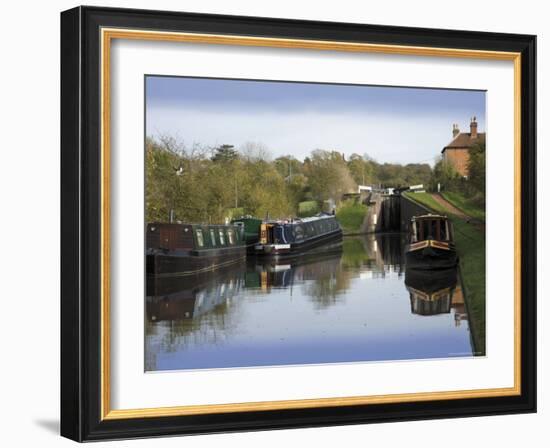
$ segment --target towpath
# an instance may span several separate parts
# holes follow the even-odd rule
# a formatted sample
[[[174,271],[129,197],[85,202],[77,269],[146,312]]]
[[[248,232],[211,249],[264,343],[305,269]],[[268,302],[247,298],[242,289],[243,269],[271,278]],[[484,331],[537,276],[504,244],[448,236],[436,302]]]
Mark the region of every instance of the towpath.
[[[485,223],[474,218],[466,214],[444,198],[444,197],[437,193],[430,194],[434,200],[447,211],[452,214],[459,218],[477,225],[475,226],[481,230],[485,230]]]
[[[434,193],[435,194],[431,194],[432,198],[449,212],[458,217],[465,220],[472,219],[472,218],[456,207],[444,198],[440,194]]]

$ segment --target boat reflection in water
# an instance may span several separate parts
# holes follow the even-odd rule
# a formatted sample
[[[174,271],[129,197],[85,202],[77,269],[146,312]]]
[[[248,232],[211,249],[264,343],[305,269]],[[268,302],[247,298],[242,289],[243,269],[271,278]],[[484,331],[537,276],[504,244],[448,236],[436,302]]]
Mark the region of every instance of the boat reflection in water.
[[[456,268],[434,271],[422,271],[414,269],[406,269],[405,284],[410,295],[411,308],[411,312],[418,315],[429,316],[440,314],[448,314],[454,311],[454,317],[455,325],[459,326],[462,321],[467,321],[467,314],[465,308],[464,296]]]
[[[403,236],[399,234],[344,237],[342,244],[327,245],[306,256],[285,260],[249,257],[246,262],[216,271],[187,278],[149,278],[147,284],[145,335],[145,370],[165,370],[325,363],[432,358],[455,356],[471,356],[470,334],[462,296],[455,275],[443,276],[435,282],[405,274]],[[457,327],[456,322],[465,324]]]

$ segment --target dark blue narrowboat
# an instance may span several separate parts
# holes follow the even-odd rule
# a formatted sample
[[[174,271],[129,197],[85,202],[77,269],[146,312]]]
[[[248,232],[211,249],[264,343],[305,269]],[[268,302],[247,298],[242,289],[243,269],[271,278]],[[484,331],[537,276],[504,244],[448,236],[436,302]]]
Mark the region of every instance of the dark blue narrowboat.
[[[299,256],[306,253],[312,249],[330,243],[341,242],[342,238],[342,230],[334,215],[328,214],[321,214],[312,217],[282,221],[263,222],[260,227],[260,237],[258,243],[254,247],[254,254],[258,256],[274,256],[278,257],[293,256]]]

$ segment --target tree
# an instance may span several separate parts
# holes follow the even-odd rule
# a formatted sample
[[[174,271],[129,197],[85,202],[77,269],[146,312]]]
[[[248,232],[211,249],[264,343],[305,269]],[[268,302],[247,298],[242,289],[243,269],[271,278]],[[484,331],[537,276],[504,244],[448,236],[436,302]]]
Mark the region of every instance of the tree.
[[[452,164],[448,163],[441,157],[439,157],[434,167],[432,176],[431,181],[431,190],[437,190],[439,184],[442,190],[451,190],[459,188],[461,176],[455,169]]]
[[[238,158],[239,154],[235,149],[233,145],[223,144],[215,149],[212,158],[212,162],[229,162],[234,160]]]
[[[267,147],[263,144],[258,142],[247,142],[241,146],[240,149],[242,156],[246,161],[270,161],[272,158],[271,154]]]
[[[478,144],[471,147],[469,151],[468,172],[468,183],[474,193],[480,193],[485,194],[486,176],[486,159],[485,142]]]
[[[373,179],[373,169],[371,161],[367,160],[363,157],[355,153],[350,156],[348,163],[348,167],[351,175],[356,183],[360,185],[368,185],[372,183]]]
[[[344,193],[348,193],[356,190],[356,184],[351,175],[346,162],[341,154],[335,151],[314,150],[309,159],[304,165],[304,173],[306,174],[313,198],[319,202],[331,199],[338,202]]]

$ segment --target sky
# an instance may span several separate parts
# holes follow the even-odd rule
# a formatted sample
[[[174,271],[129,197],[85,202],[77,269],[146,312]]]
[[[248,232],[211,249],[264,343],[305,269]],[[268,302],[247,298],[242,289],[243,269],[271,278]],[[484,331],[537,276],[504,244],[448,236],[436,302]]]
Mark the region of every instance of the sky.
[[[485,91],[479,91],[333,84],[148,76],[146,80],[146,132],[149,137],[173,136],[188,146],[198,143],[207,146],[230,144],[238,148],[248,143],[261,143],[274,158],[284,155],[292,155],[302,161],[314,149],[336,150],[348,156],[354,153],[370,156],[381,163],[433,163],[443,147],[452,140],[452,124],[457,123],[462,132],[469,132],[470,117],[477,116],[478,132],[485,132]]]

